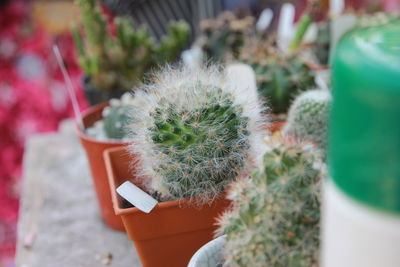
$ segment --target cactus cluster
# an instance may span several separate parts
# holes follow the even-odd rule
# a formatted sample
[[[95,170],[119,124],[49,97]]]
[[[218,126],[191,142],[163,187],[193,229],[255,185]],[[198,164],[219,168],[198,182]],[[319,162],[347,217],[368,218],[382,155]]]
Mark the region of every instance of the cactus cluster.
[[[112,34],[107,24],[107,20],[101,9],[97,0],[76,0],[82,11],[83,36],[79,27],[73,27],[73,34],[78,55],[78,61],[81,67],[90,78],[94,86],[100,89],[107,90],[118,89],[127,90],[131,88],[139,82],[147,71],[154,67],[175,59],[179,54],[180,50],[186,45],[189,33],[189,28],[187,24],[183,22],[178,22],[170,25],[168,34],[158,43],[155,42],[146,28],[133,29],[133,23],[130,19],[125,17],[116,18],[112,21],[115,25],[115,34]]]
[[[200,24],[201,35],[200,41],[200,45],[207,58],[219,62],[227,62],[238,58],[240,51],[244,44],[244,39],[254,33],[254,18],[249,16],[241,19],[237,18],[232,12],[224,12],[214,19],[203,20]]]
[[[313,72],[308,65],[303,62],[297,53],[289,54],[284,54],[277,49],[270,41],[264,41],[253,38],[243,47],[240,60],[252,66],[256,75],[258,89],[260,93],[266,100],[271,109],[274,114],[286,113],[295,95],[302,91],[315,87],[315,81]]]
[[[328,90],[316,89],[304,92],[297,97],[289,109],[287,122],[283,130],[284,134],[290,136],[294,137],[297,139],[308,141],[315,143],[322,151],[325,151],[327,146],[327,140],[328,120],[331,101],[331,94]]]
[[[319,229],[321,193],[321,180],[324,174],[324,166],[320,163],[318,154],[314,154],[312,146],[298,143],[290,143],[275,139],[270,150],[264,155],[264,169],[254,172],[251,178],[235,182],[232,186],[229,197],[233,202],[233,209],[225,213],[219,220],[219,227],[217,234],[227,234],[224,249],[224,257],[226,266],[252,266],[256,267],[275,266],[299,266],[309,267],[318,265],[319,247]]]
[[[157,75],[154,83],[146,85],[135,94],[135,101],[139,104],[132,106],[131,119],[135,126],[131,128],[132,145],[129,150],[140,160],[139,173],[143,178],[144,185],[150,193],[157,193],[161,200],[173,200],[187,198],[195,198],[195,204],[211,203],[225,188],[227,184],[240,176],[248,174],[251,168],[262,162],[258,154],[262,148],[261,141],[264,135],[262,128],[263,120],[260,114],[261,108],[255,95],[246,93],[227,81],[226,76],[215,66],[204,67],[197,69],[191,69],[180,66],[175,68],[167,67]]]

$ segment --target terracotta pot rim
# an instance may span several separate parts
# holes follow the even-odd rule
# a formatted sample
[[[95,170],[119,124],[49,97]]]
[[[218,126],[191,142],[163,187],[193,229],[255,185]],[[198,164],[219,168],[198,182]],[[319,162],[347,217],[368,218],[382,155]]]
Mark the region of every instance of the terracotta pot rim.
[[[118,141],[108,140],[110,141],[99,140],[92,137],[90,137],[84,133],[83,128],[82,130],[76,122],[75,124],[75,128],[77,133],[80,138],[92,143],[103,144],[108,144],[121,145],[126,145],[130,143],[129,141]],[[82,119],[86,117],[98,109],[100,109],[109,105],[106,101],[102,103],[98,104],[90,107],[82,112]],[[86,126],[84,126],[85,128],[86,130]]]
[[[109,183],[111,190],[113,204],[116,215],[122,215],[144,213],[135,207],[125,208],[121,208],[119,204],[118,197],[118,193],[117,195],[116,190],[117,186],[116,186],[111,164],[111,158],[110,154],[114,152],[120,151],[122,149],[126,149],[122,146],[106,149],[103,153],[103,157],[105,162],[108,175]],[[207,206],[209,204],[200,205],[196,206],[190,205],[190,201],[191,202],[195,201],[195,198],[184,198],[186,199],[164,201],[157,204],[151,212],[156,212],[160,210],[164,210],[172,208],[181,207],[185,208],[190,207],[199,209],[203,206]],[[224,191],[219,197],[214,200],[223,199],[223,196],[227,194]],[[210,204],[214,203],[214,201]]]

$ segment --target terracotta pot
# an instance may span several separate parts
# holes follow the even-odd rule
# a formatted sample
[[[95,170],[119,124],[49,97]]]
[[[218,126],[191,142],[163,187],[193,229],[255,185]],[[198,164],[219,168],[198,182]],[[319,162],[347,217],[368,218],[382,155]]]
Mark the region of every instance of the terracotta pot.
[[[107,176],[107,174],[103,158],[103,151],[110,148],[126,145],[126,142],[106,142],[97,140],[86,135],[82,130],[78,129],[78,132],[81,143],[85,150],[91,171],[94,186],[97,197],[99,207],[101,216],[106,224],[113,229],[121,231],[125,231],[122,221],[120,216],[116,216],[113,209]],[[102,110],[108,105],[105,103],[91,107],[83,113],[83,123],[85,128],[90,127],[95,122],[102,118]]]
[[[272,133],[274,133],[281,130],[286,122],[286,120],[279,120],[281,121],[277,121],[271,122],[272,123],[268,124],[267,129]]]
[[[173,266],[174,267],[187,266],[192,255],[201,247],[208,242],[213,239],[214,232],[217,228],[215,224],[219,215],[230,206],[230,202],[223,197],[216,201],[210,206],[206,205],[199,207],[188,206],[188,199],[177,201],[168,201],[158,203],[152,211],[147,214],[134,207],[128,208],[123,208],[122,199],[116,194],[116,188],[125,181],[130,179],[134,184],[137,177],[129,167],[132,160],[124,148],[107,149],[104,154],[115,213],[122,217],[123,222],[129,237],[133,241],[142,264],[145,267]]]

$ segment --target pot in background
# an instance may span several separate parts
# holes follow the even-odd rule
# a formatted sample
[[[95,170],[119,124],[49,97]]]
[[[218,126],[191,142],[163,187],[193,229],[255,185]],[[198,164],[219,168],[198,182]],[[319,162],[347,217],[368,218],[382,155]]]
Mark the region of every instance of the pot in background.
[[[117,147],[127,145],[127,142],[107,141],[100,141],[86,135],[83,130],[78,128],[78,133],[80,141],[86,153],[90,168],[99,208],[101,216],[106,224],[113,229],[121,231],[125,231],[121,218],[115,214],[113,209],[106,170],[103,158],[103,151],[109,148]],[[94,123],[102,118],[102,110],[109,104],[103,103],[90,108],[84,112],[82,118],[85,129],[93,125]]]

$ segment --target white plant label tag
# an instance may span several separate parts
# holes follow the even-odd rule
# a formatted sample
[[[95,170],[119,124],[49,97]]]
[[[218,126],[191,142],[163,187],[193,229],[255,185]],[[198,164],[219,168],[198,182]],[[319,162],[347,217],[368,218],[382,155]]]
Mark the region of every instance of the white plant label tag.
[[[273,18],[273,11],[270,9],[264,9],[261,14],[256,24],[256,28],[258,32],[261,32],[266,30],[270,25]]]
[[[140,210],[146,213],[148,213],[155,207],[158,202],[158,201],[138,187],[136,186],[132,183],[128,181],[126,181],[116,189],[117,193],[126,200],[134,206],[138,208]]]
[[[295,13],[295,9],[294,5],[289,3],[285,3],[282,7],[280,13],[278,25],[277,36],[277,42],[278,46],[283,52],[287,52],[289,50],[289,46],[291,41],[292,40],[295,29],[294,23]]]

